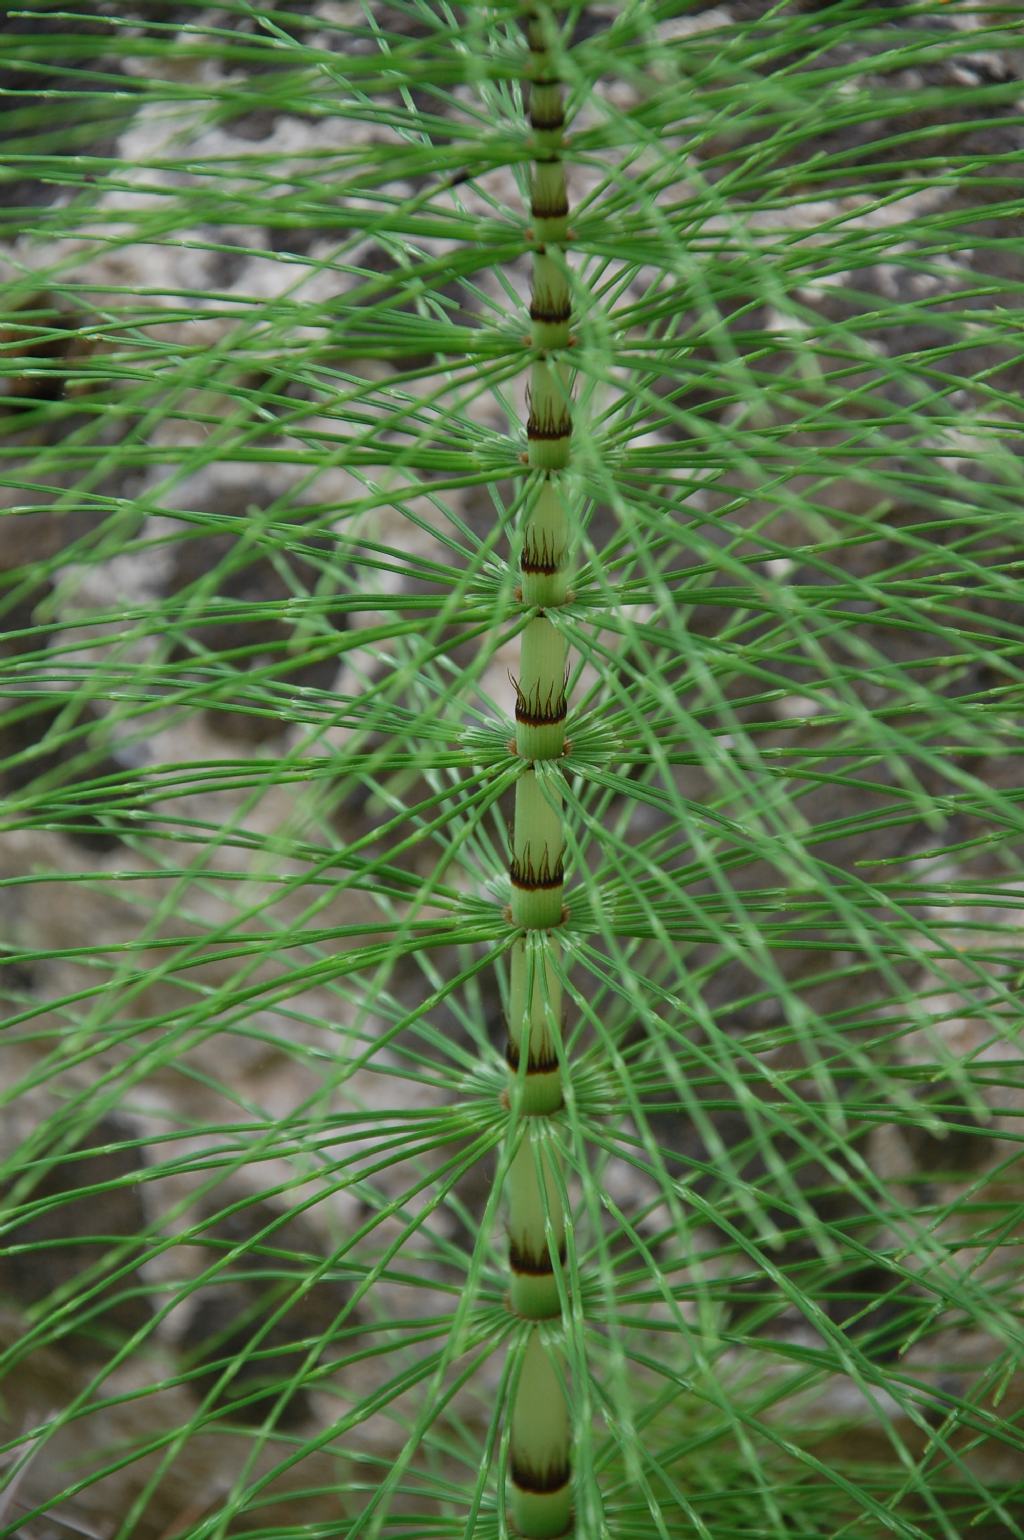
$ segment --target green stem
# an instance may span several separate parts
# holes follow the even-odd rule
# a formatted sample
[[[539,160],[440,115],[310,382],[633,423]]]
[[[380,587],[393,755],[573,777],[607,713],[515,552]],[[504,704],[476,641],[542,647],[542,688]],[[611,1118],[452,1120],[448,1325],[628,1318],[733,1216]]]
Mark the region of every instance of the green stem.
[[[519,1109],[523,1115],[547,1114],[559,1110],[562,1104],[561,1071],[557,1057],[562,1018],[562,987],[557,968],[561,949],[550,933],[539,931],[516,943],[511,958],[508,1058],[510,1070],[516,1078],[525,1052],[529,1073],[525,1075]]]
[[[521,1534],[543,1540],[567,1534],[572,1526],[569,1412],[562,1375],[554,1352],[543,1342],[539,1328],[532,1329],[523,1356],[516,1392],[512,1419],[511,1508],[513,1522]]]
[[[562,154],[564,116],[557,30],[550,11],[529,5],[523,22],[530,56],[529,117],[535,157],[530,186],[534,247],[530,313],[532,358],[529,391],[528,462],[537,482],[524,516],[520,560],[522,600],[535,611],[521,634],[520,670],[516,686],[516,749],[524,765],[516,786],[511,864],[511,919],[522,933],[512,948],[508,1027],[509,1099],[513,1114],[511,1137],[517,1141],[506,1184],[511,1310],[530,1322],[560,1319],[561,1307],[557,1273],[563,1262],[568,1218],[563,1200],[564,1184],[550,1128],[543,1121],[562,1107],[560,947],[556,933],[563,920],[563,802],[561,761],[566,749],[567,649],[563,635],[545,612],[567,602],[571,522],[564,481],[572,444],[571,373],[566,361],[572,298],[562,248],[567,238],[568,204]],[[547,1540],[573,1532],[571,1458],[572,1422],[563,1357],[535,1323],[526,1335],[512,1406],[508,1503],[512,1525],[526,1540]]]

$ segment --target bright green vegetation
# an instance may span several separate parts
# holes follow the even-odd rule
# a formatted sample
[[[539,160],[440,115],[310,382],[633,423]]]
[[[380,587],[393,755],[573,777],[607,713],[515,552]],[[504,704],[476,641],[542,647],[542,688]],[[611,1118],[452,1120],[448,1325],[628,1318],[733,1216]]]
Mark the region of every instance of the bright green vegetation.
[[[548,5],[150,3],[77,9],[29,0],[3,19],[0,138],[0,993],[0,1540],[85,1531],[114,1540],[707,1540],[1024,1540],[1020,985],[1024,823],[1021,800],[1024,124],[1016,8],[845,3],[703,10],[670,0]]]

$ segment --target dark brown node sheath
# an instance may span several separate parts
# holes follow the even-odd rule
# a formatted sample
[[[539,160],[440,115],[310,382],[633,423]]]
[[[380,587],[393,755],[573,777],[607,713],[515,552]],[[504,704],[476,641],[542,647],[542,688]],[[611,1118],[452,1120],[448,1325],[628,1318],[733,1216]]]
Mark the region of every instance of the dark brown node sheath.
[[[565,121],[564,111],[560,107],[545,114],[531,105],[529,119],[531,127],[538,132],[555,132],[560,130],[564,127]]]
[[[568,1462],[554,1462],[542,1468],[529,1465],[513,1456],[510,1466],[510,1473],[512,1481],[523,1490],[540,1494],[556,1492],[565,1486],[571,1478],[571,1470]]]
[[[539,302],[535,300],[530,306],[529,312],[531,320],[548,324],[558,324],[568,322],[571,317],[571,303],[567,300],[563,303]]]
[[[516,681],[515,683],[516,695],[515,714],[516,720],[530,726],[540,726],[551,725],[564,721],[567,715],[567,703],[566,684],[564,680],[562,686],[557,696],[551,689],[542,699],[539,686],[527,696]]]
[[[540,420],[534,416],[532,409],[527,424],[527,436],[529,440],[554,442],[570,438],[572,434],[572,423],[567,409],[557,418],[549,415]]]
[[[556,553],[552,542],[545,539],[537,546],[524,546],[520,561],[520,570],[525,574],[551,575],[559,570],[561,552]]]
[[[553,889],[562,886],[564,878],[563,873],[563,864],[561,856],[552,867],[546,848],[544,855],[539,865],[535,866],[531,861],[520,861],[514,854],[510,860],[509,869],[510,880],[514,886],[526,891],[536,891]]]
[[[563,195],[549,203],[543,203],[535,196],[531,202],[531,214],[534,219],[548,220],[568,217],[569,208],[567,195]],[[536,159],[538,163],[547,164],[556,164],[560,158],[556,155],[537,154]]]
[[[554,1273],[554,1263],[545,1243],[543,1253],[528,1252],[517,1248],[514,1241],[509,1240],[509,1263],[512,1270],[521,1276],[542,1277]],[[559,1248],[559,1263],[564,1269],[567,1253],[564,1245]]]
[[[529,1053],[526,1065],[526,1075],[549,1074],[558,1068],[558,1059],[552,1045],[548,1045],[546,1052],[535,1054]],[[520,1050],[517,1044],[508,1038],[506,1045],[506,1061],[512,1073],[518,1071],[521,1059]]]

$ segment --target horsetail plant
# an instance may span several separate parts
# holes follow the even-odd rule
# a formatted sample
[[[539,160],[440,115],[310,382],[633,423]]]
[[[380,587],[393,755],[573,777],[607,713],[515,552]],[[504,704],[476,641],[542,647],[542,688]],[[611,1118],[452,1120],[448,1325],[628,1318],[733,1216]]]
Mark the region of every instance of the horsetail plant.
[[[82,7],[21,0],[0,25],[0,827],[0,1540],[77,1532],[119,1540],[1024,1540],[1020,1230],[1022,897],[1021,353],[1024,128],[1018,30],[1009,11],[959,0],[864,4],[857,0],[308,0],[136,0]]]
[[[566,1220],[556,1155],[550,1140],[531,1138],[537,1123],[562,1107],[562,992],[556,960],[558,927],[563,923],[563,806],[560,761],[565,751],[567,652],[565,637],[550,613],[567,600],[571,526],[566,483],[572,437],[569,372],[565,360],[570,341],[571,299],[564,258],[569,210],[561,148],[565,122],[558,33],[552,10],[530,7],[523,18],[529,54],[529,122],[535,144],[530,203],[532,226],[531,345],[527,464],[538,485],[525,513],[520,540],[520,597],[530,617],[522,631],[519,676],[515,683],[515,752],[524,764],[515,785],[510,919],[521,933],[511,948],[508,1033],[509,1098],[519,1143],[507,1172],[510,1308],[531,1323],[560,1318],[562,1306],[555,1269],[564,1263]],[[536,1540],[568,1534],[572,1526],[571,1417],[562,1363],[535,1323],[526,1336],[511,1415],[510,1512],[518,1533]]]

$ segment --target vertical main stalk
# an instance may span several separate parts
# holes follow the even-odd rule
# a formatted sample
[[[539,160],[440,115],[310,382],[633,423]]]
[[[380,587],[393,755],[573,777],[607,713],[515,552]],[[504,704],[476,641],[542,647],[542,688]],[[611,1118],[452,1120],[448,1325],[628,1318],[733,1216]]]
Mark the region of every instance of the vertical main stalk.
[[[571,449],[570,371],[565,361],[572,304],[563,250],[567,235],[568,205],[562,153],[564,123],[563,88],[559,72],[560,41],[551,7],[529,2],[523,20],[529,55],[529,117],[534,149],[530,191],[534,246],[530,315],[532,352],[527,433],[533,495],[524,517],[520,563],[522,600],[532,611],[523,633],[515,703],[516,749],[524,764],[516,789],[511,863],[512,920],[522,933],[512,948],[508,1029],[509,1097],[517,1146],[508,1174],[507,1193],[511,1309],[532,1323],[521,1361],[512,1405],[509,1505],[513,1527],[528,1540],[550,1540],[573,1533],[571,1470],[572,1429],[564,1360],[535,1323],[560,1320],[561,1308],[555,1268],[564,1260],[566,1221],[562,1178],[546,1119],[562,1107],[560,1052],[562,1001],[557,930],[563,919],[563,827],[561,758],[565,750],[567,659],[565,640],[546,612],[567,601],[570,524],[564,480]]]

